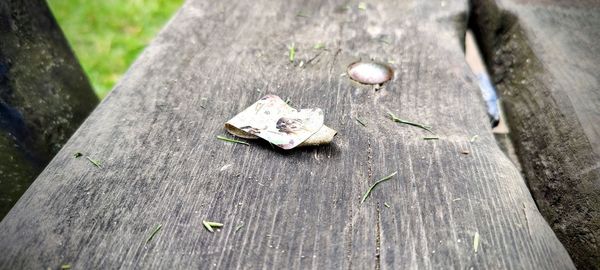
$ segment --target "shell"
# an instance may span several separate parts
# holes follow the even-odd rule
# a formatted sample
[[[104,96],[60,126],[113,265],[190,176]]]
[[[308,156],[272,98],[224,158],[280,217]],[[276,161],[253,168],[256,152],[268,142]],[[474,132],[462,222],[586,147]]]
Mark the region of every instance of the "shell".
[[[350,78],[353,80],[363,84],[375,85],[376,84],[381,84],[393,78],[393,70],[388,66],[384,64],[375,62],[359,62],[352,63],[352,64],[348,66],[347,72]]]

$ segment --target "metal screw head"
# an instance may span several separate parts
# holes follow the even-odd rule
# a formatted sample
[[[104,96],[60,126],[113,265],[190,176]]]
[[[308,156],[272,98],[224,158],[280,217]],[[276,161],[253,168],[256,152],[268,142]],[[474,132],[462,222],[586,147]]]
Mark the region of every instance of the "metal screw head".
[[[348,74],[351,79],[360,83],[372,85],[381,84],[393,78],[393,70],[388,66],[384,64],[376,62],[365,62],[359,61],[349,65],[347,71]]]

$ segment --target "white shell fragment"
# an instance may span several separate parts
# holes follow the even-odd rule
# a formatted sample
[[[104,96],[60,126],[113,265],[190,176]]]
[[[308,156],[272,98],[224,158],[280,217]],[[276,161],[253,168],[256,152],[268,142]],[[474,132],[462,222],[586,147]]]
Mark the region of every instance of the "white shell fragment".
[[[330,143],[337,132],[334,130],[324,125],[324,116],[321,109],[305,109],[297,110],[291,107],[279,97],[275,95],[267,95],[228,121],[225,125],[226,130],[233,135],[243,138],[250,139],[262,138],[279,147],[287,150],[299,146],[320,145]]]
[[[372,85],[377,84],[381,84],[389,80],[393,77],[393,70],[385,64],[374,62],[356,62],[348,66],[347,72],[350,78],[353,80],[363,84],[368,84]]]

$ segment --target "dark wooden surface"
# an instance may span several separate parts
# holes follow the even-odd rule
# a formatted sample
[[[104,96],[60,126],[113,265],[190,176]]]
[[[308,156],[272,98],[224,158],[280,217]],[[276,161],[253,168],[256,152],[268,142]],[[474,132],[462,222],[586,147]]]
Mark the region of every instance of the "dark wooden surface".
[[[0,4],[0,220],[7,213],[37,176],[91,112],[98,102],[90,84],[44,0],[2,0]]]
[[[494,142],[478,88],[464,61],[461,45],[466,25],[467,2],[402,1],[367,3],[365,11],[343,1],[199,1],[188,1],[44,171],[0,225],[0,264],[7,268],[55,268],[67,262],[75,268],[192,268],[393,269],[421,268],[492,269],[573,269],[571,259],[536,208],[522,177]],[[325,124],[339,131],[333,145],[282,152],[257,141],[248,146],[219,141],[214,137],[225,133],[223,126],[228,119],[267,93],[288,97],[297,108],[319,107],[325,111]],[[395,78],[378,91],[349,81],[343,74],[348,64],[360,58],[394,62]],[[390,111],[401,117],[431,125],[441,140],[425,142],[423,130],[394,123],[385,116]],[[397,170],[399,175],[377,187],[365,203],[359,204],[361,196],[374,181]],[[211,234],[202,227],[202,219],[225,223],[221,230]],[[103,163],[99,169],[83,158],[74,159],[73,152],[81,152]],[[297,50],[295,64],[289,62],[287,46],[294,43]],[[163,227],[149,243],[145,241],[159,223]],[[477,232],[481,240],[476,253],[472,243]],[[328,50],[313,50],[313,45],[322,41]],[[358,116],[368,126],[364,127],[353,119]],[[474,143],[468,141],[475,135],[480,137]]]
[[[600,62],[600,1],[527,1],[503,0],[499,1],[475,1],[480,4],[473,14],[487,60],[502,96],[511,128],[512,136],[528,183],[540,210],[566,247],[579,267],[588,269],[600,269]]]

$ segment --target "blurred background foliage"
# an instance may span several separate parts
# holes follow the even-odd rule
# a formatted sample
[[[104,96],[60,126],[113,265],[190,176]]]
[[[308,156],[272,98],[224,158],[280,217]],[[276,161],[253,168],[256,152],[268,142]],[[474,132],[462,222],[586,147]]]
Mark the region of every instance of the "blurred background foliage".
[[[89,78],[98,96],[102,98],[107,94],[145,47],[174,14],[184,1],[182,0],[47,0],[52,11]]]

